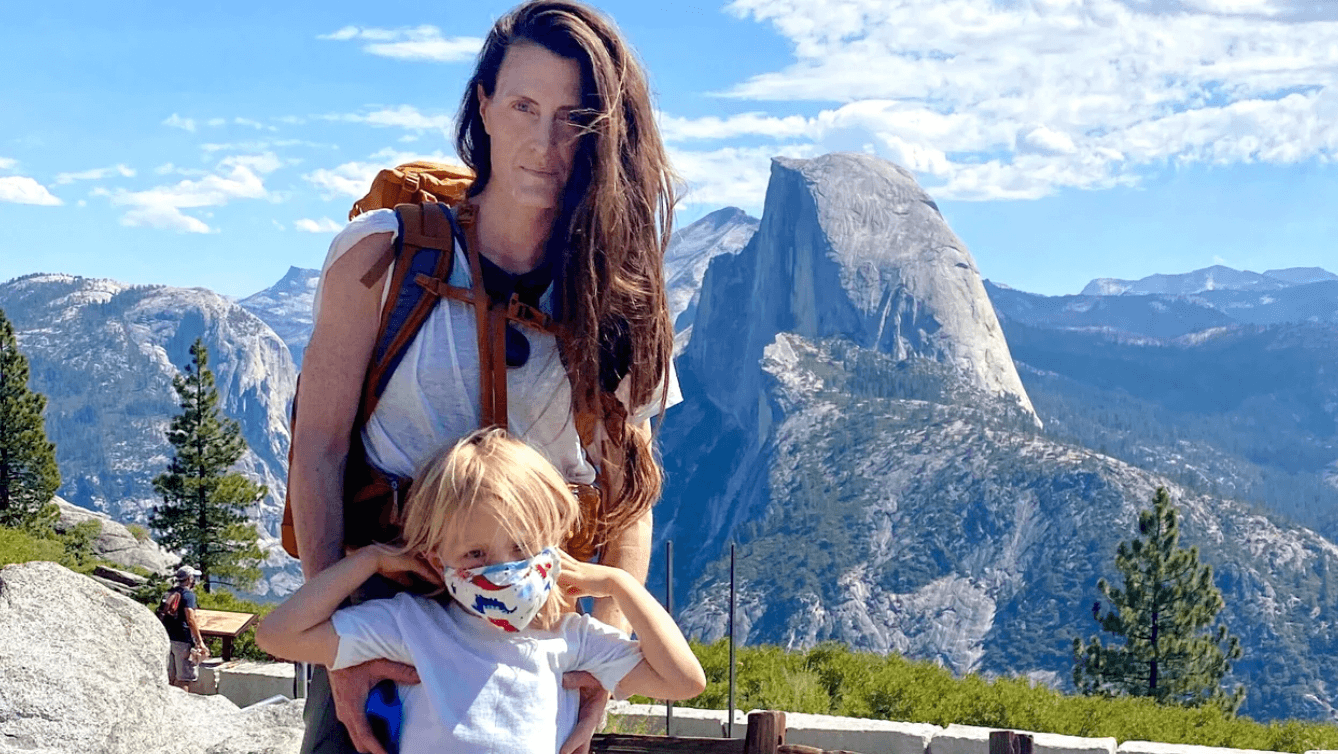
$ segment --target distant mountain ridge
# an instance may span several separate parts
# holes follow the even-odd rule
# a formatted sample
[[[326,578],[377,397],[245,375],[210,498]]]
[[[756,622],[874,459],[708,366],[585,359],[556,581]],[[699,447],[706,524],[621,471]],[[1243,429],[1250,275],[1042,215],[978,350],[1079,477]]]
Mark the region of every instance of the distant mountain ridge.
[[[1078,340],[1106,330],[1100,307],[1118,303],[1111,297],[1073,297],[1062,304],[982,284],[971,256],[909,174],[866,155],[830,155],[814,160],[775,159],[760,228],[740,253],[715,257],[706,272],[688,346],[676,361],[686,400],[667,413],[661,435],[667,482],[656,516],[656,544],[675,539],[675,594],[684,630],[702,639],[718,638],[726,629],[727,545],[738,544],[740,609],[734,625],[744,640],[800,648],[831,639],[861,648],[935,659],[959,672],[1025,674],[1058,686],[1068,686],[1072,637],[1098,632],[1090,616],[1097,576],[1112,576],[1116,543],[1133,535],[1137,515],[1159,485],[1168,486],[1184,512],[1186,537],[1214,564],[1228,603],[1227,624],[1242,637],[1247,653],[1233,674],[1252,689],[1246,712],[1264,717],[1324,715],[1307,696],[1330,702],[1325,685],[1338,667],[1338,594],[1325,575],[1338,564],[1338,547],[1311,531],[1273,521],[1226,497],[1185,488],[1166,477],[1041,432],[1033,415],[1032,368],[1003,336],[1024,315],[1043,321],[1056,310],[1082,320],[1063,332]],[[1188,307],[1180,328],[1212,334],[1225,317],[1211,307]],[[990,301],[1013,292],[1017,311]],[[1035,330],[1040,344],[1060,330]]]
[[[172,451],[165,434],[172,417],[181,411],[171,381],[189,361],[189,347],[198,336],[208,348],[223,411],[238,421],[249,449],[238,464],[239,470],[268,487],[268,493],[255,512],[269,554],[259,594],[290,592],[301,579],[295,562],[278,548],[277,537],[286,480],[289,437],[287,415],[297,377],[288,347],[264,322],[240,306],[206,289],[124,285],[115,281],[58,274],[35,274],[0,283],[0,307],[16,328],[20,346],[31,364],[30,386],[47,397],[46,424],[64,480],[58,495],[79,506],[108,514],[117,521],[145,523],[150,509],[161,501],[152,488],[152,478],[166,469]]]
[[[1319,267],[1301,267],[1271,270],[1260,273],[1236,270],[1221,264],[1186,273],[1176,274],[1156,274],[1134,281],[1109,278],[1094,279],[1081,291],[1081,295],[1098,296],[1162,294],[1171,295],[1190,295],[1214,290],[1259,291],[1275,290],[1289,286],[1338,280],[1338,276]]]
[[[721,254],[738,254],[757,231],[759,221],[738,208],[728,207],[711,213],[674,233],[664,255],[665,277],[671,318],[676,332],[688,328],[695,314],[702,281],[710,261]]]
[[[254,314],[271,327],[288,346],[296,367],[300,369],[304,352],[313,328],[312,307],[320,270],[293,267],[273,286],[240,300],[238,304]]]

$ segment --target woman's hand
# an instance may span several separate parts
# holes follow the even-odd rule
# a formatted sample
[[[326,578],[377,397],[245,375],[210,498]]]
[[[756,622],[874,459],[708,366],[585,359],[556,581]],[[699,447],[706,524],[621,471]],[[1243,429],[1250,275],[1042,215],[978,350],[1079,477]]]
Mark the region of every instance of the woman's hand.
[[[342,669],[328,671],[328,678],[338,720],[346,727],[350,739],[357,751],[369,754],[387,754],[374,735],[365,708],[371,689],[382,680],[389,679],[401,684],[416,684],[421,681],[414,667],[384,659],[379,659]]]
[[[587,596],[599,598],[612,596],[614,589],[614,581],[620,575],[627,575],[618,569],[598,564],[583,562],[573,557],[564,551],[560,551],[561,570],[558,580],[558,585],[563,595],[574,599]]]
[[[604,725],[609,694],[592,674],[585,671],[573,671],[563,674],[562,686],[567,689],[579,689],[580,699],[578,718],[569,737],[562,745],[559,754],[589,754],[592,737]]]

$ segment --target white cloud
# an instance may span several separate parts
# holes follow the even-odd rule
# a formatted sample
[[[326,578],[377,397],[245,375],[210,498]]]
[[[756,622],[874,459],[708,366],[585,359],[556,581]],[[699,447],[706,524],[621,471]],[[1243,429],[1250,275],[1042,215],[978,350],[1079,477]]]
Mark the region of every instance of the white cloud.
[[[247,126],[259,130],[275,131],[277,130],[274,126],[267,125],[255,120],[241,117],[237,117],[233,119],[233,123],[238,125]]]
[[[330,169],[323,168],[315,170],[302,177],[310,183],[318,188],[323,198],[328,200],[343,197],[360,198],[366,194],[376,173],[389,165],[383,163],[361,162],[354,161],[342,164]]]
[[[216,231],[203,221],[185,214],[177,208],[165,205],[147,205],[132,207],[121,219],[121,225],[133,227],[146,227],[180,232],[206,234]]]
[[[345,26],[339,30],[330,34],[324,35],[319,35],[318,39],[326,40],[345,41],[357,38],[360,32],[359,28],[354,26]]]
[[[775,148],[759,150],[752,174],[765,169],[765,158],[785,146],[810,145],[817,151],[872,150],[917,172],[933,193],[944,198],[1023,198],[1044,196],[1062,187],[1091,188],[1136,184],[1149,171],[1165,164],[1330,161],[1338,157],[1338,5],[1295,0],[899,0],[735,0],[726,8],[737,16],[769,24],[793,44],[794,60],[787,67],[753,76],[724,92],[725,97],[771,103],[767,110],[720,118],[660,118],[662,131],[669,142],[746,137],[776,142]],[[787,102],[832,103],[815,116],[786,115]]]
[[[17,160],[10,158],[0,158],[0,170],[12,170],[18,165]]]
[[[179,128],[191,132],[196,131],[196,122],[190,118],[184,118],[175,113],[161,123],[170,127]]]
[[[278,168],[282,163],[272,154],[229,157],[221,161],[216,170],[197,179],[186,179],[172,185],[134,192],[123,190],[94,192],[109,197],[112,204],[129,208],[121,220],[122,225],[154,228],[195,233],[216,232],[200,218],[185,214],[182,210],[221,206],[235,199],[263,199],[269,197],[262,176]]]
[[[61,173],[56,176],[55,183],[59,185],[64,185],[78,181],[91,180],[101,180],[115,174],[125,178],[136,176],[136,171],[123,164],[119,164],[114,166],[77,172]]]
[[[731,205],[755,212],[760,212],[770,174],[770,159],[775,156],[810,157],[817,155],[818,149],[811,145],[791,145],[777,148],[769,147],[747,148],[730,147],[709,151],[690,151],[670,150],[671,162],[686,184],[682,187],[681,200],[682,205],[701,205],[715,207]]]
[[[369,156],[368,161],[355,161],[344,163],[333,168],[321,168],[304,175],[303,178],[316,187],[326,200],[349,197],[356,199],[365,196],[379,170],[414,161],[427,161],[460,164],[459,160],[453,153],[404,151],[391,148],[385,148]]]
[[[63,204],[62,200],[50,193],[48,189],[33,178],[22,176],[0,176],[0,202],[48,206],[58,206]],[[11,161],[10,165],[15,164]]]
[[[297,139],[271,139],[235,142],[214,142],[201,144],[200,149],[207,153],[231,151],[252,152],[262,152],[291,147],[303,147],[325,149],[339,149],[336,145]]]
[[[319,36],[319,39],[339,41],[363,40],[363,51],[379,56],[407,60],[448,63],[472,61],[484,42],[480,37],[444,37],[440,29],[434,26],[423,25],[418,27],[397,29],[363,28],[347,26],[333,33]]]
[[[219,163],[220,167],[226,168],[245,167],[263,175],[273,172],[283,165],[283,161],[278,158],[273,152],[252,155],[238,155],[226,157]]]
[[[393,108],[385,108],[364,114],[344,114],[325,116],[328,120],[363,123],[380,127],[396,127],[416,131],[439,131],[447,133],[453,132],[455,127],[454,115],[442,114],[428,115],[409,105],[403,105]]]
[[[757,112],[751,112],[721,118],[712,116],[694,119],[677,117],[664,113],[659,113],[659,124],[662,137],[668,142],[677,142],[691,140],[712,140],[729,139],[747,135],[760,135],[775,138],[788,138],[809,135],[813,129],[812,121],[800,116],[777,117]]]
[[[299,231],[313,233],[336,233],[343,229],[343,225],[323,216],[320,220],[303,219],[299,219],[294,222],[294,228]]]

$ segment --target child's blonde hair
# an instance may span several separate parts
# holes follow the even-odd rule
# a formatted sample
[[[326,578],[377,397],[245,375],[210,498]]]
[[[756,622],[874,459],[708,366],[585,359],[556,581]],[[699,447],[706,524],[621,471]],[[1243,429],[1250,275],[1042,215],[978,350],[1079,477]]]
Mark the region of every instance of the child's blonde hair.
[[[573,531],[580,517],[579,504],[564,479],[542,454],[501,428],[479,429],[437,453],[421,468],[402,513],[404,550],[425,554],[436,551],[452,537],[455,525],[462,515],[477,510],[490,511],[508,534],[529,558],[546,547],[560,545],[569,532]],[[540,627],[554,626],[565,605],[556,587],[534,621]]]

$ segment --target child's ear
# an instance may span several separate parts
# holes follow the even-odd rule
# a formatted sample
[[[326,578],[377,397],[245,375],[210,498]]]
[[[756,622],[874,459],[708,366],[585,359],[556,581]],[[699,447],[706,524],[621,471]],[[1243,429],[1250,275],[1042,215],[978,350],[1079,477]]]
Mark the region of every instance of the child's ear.
[[[426,559],[433,568],[439,571],[444,570],[444,565],[442,560],[438,553],[434,551],[431,551],[426,554]]]

